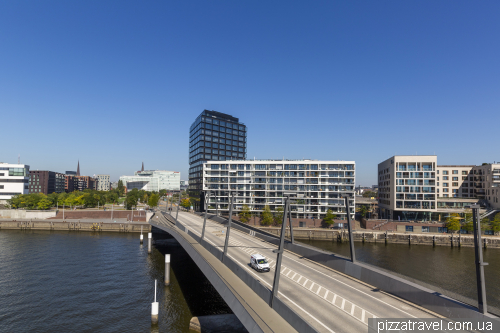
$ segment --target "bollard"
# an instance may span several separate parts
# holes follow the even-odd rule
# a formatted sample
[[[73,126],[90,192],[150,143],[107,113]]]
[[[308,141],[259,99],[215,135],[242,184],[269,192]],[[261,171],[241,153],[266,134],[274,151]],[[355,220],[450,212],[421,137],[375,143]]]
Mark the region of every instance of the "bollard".
[[[385,235],[385,245],[387,245],[388,241],[388,233],[386,230]]]
[[[143,226],[141,226],[141,231],[140,240],[140,244],[143,244]]]
[[[151,317],[151,321],[153,325],[155,325],[159,322],[158,321],[159,304],[160,303],[156,302],[156,293],[157,285],[157,281],[155,278],[155,288],[154,301],[152,304]]]
[[[148,254],[152,253],[151,252],[152,238],[152,233],[148,233]]]
[[[411,236],[410,234],[408,238],[409,242],[409,245],[411,245]]]
[[[436,237],[434,234],[433,239],[433,245],[435,248],[436,242]]]
[[[365,233],[363,233],[362,236],[362,243],[365,243]]]
[[[461,245],[461,233],[459,235],[458,246],[460,249]]]
[[[487,249],[487,238],[485,238],[484,241],[484,249]]]
[[[170,254],[165,254],[165,284],[167,287],[170,283]]]
[[[451,247],[455,246],[454,245],[454,238],[452,233],[451,235]]]

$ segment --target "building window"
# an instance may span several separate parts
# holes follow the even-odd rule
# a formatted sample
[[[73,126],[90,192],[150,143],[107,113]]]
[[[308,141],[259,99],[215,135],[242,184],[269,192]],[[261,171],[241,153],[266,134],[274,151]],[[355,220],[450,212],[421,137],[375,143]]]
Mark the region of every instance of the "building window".
[[[443,179],[444,180],[448,180],[448,176],[444,176]]]
[[[454,174],[458,174],[458,170],[453,170],[452,174],[453,173]]]
[[[423,226],[422,228],[422,232],[430,232],[430,227],[426,226]]]
[[[454,181],[458,181],[458,177],[453,177],[452,180]]]
[[[0,185],[0,189],[4,189],[4,185]]]
[[[462,171],[462,175],[466,175],[469,173],[466,171]]]
[[[413,232],[413,226],[408,226],[407,224],[406,228],[406,232]]]
[[[455,187],[458,186],[458,182],[453,182],[452,185],[453,186]]]
[[[441,233],[447,233],[448,231],[446,227],[438,227],[438,232]]]
[[[444,170],[443,171],[443,175],[448,175],[448,171]]]

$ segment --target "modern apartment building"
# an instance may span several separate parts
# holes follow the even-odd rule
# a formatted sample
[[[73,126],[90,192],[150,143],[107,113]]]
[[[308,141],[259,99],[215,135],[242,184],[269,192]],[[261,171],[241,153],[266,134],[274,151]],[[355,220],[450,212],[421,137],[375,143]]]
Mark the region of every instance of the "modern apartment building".
[[[398,220],[430,220],[436,217],[431,214],[436,211],[437,203],[436,187],[437,183],[436,173],[437,167],[437,156],[433,155],[426,156],[394,156],[381,163],[378,165],[379,195],[379,199],[380,217],[385,218]]]
[[[37,170],[35,171],[31,170],[29,178],[29,193],[42,193],[46,195],[53,193],[61,193],[65,191],[65,184],[66,176],[60,173],[51,171],[43,171]]]
[[[247,127],[236,118],[230,115],[215,111],[204,110],[196,119],[190,127],[189,160],[190,167],[189,172],[189,185],[188,189],[191,196],[199,197],[203,182],[202,178],[203,162],[210,161],[245,160],[247,155]]]
[[[399,220],[441,220],[453,212],[463,213],[464,207],[478,202],[490,209],[500,210],[500,164],[485,164],[480,166],[468,165],[437,165],[437,156],[421,156],[394,156],[378,165],[379,197],[380,217],[385,218]]]
[[[19,164],[0,163],[0,203],[5,203],[5,201],[11,199],[13,196],[21,194],[29,194],[29,176],[30,172],[29,169],[29,165]]]
[[[494,163],[492,164],[484,164],[480,166],[475,166],[472,170],[470,177],[469,175],[470,186],[471,188],[473,182],[475,194],[478,198],[485,201],[485,202],[491,209],[500,210],[500,163]]]
[[[129,191],[135,188],[142,190],[159,192],[160,190],[175,191],[180,191],[180,172],[160,170],[147,170],[143,171],[139,171],[135,172],[134,176],[121,176],[120,179],[127,191]]]
[[[292,218],[309,218],[322,219],[330,208],[339,219],[346,219],[345,201],[341,195],[348,194],[352,197],[348,206],[354,219],[355,195],[355,162],[351,161],[284,160],[257,160],[229,161],[212,161],[206,162],[202,165],[203,199],[206,193],[210,192],[209,206],[205,208],[211,212],[219,211],[228,213],[229,207],[229,192],[235,192],[235,203],[232,210],[236,214],[243,209],[243,205],[247,205],[251,211],[261,213],[267,204],[273,212],[284,203],[284,194],[290,194],[295,201],[292,206]],[[201,200],[204,211],[204,200]]]
[[[97,182],[97,190],[100,191],[110,191],[111,187],[110,186],[110,175],[102,175],[102,174],[96,176]]]

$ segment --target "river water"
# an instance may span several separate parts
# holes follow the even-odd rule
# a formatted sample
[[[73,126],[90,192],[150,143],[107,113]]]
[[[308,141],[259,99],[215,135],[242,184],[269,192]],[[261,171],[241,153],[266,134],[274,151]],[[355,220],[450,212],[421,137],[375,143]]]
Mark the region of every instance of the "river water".
[[[227,306],[182,248],[159,240],[151,255],[147,254],[147,237],[144,246],[139,245],[139,234],[1,230],[0,235],[0,332],[188,332],[189,322],[192,316],[232,313]],[[160,303],[159,324],[151,327],[151,303],[154,298],[154,279],[158,281],[157,299]],[[164,254],[171,253],[171,285],[163,287],[164,269]]]
[[[369,243],[355,242],[355,253],[358,260],[378,267],[409,279],[441,293],[455,298],[472,305],[477,306],[477,300],[474,247],[454,247],[419,245]],[[500,249],[485,249],[483,253],[483,260],[490,264],[484,267],[488,305],[493,313],[500,315]],[[298,240],[301,242],[350,258],[349,243],[341,243],[329,241],[316,241]]]

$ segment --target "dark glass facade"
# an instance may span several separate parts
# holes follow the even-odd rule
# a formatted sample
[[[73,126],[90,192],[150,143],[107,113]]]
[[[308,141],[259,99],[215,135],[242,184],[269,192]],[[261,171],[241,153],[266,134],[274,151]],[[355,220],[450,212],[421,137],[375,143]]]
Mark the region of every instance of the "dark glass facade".
[[[247,127],[242,123],[240,123],[238,118],[222,113],[215,111],[204,110],[193,123],[190,128],[189,161],[190,165],[189,174],[189,191],[191,196],[200,197],[202,186],[202,176],[203,162],[209,161],[242,160],[247,158]]]

